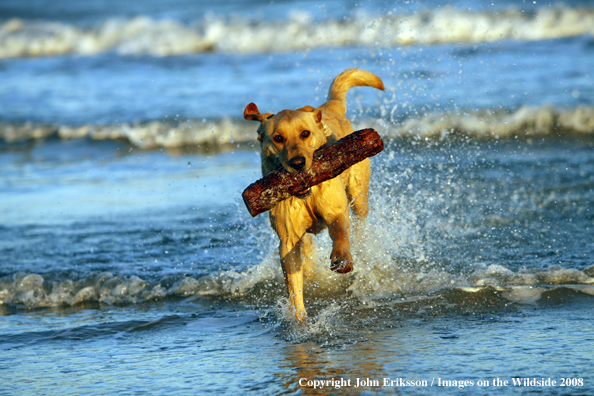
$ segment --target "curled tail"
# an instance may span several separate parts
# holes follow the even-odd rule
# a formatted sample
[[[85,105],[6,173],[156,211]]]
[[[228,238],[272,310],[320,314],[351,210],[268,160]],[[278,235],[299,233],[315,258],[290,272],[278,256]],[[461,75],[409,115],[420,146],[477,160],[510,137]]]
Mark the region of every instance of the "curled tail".
[[[354,69],[347,69],[336,77],[331,85],[328,95],[328,101],[339,101],[342,106],[341,107],[345,110],[342,112],[343,116],[346,112],[346,97],[349,89],[356,86],[370,86],[384,91],[384,86],[382,80],[375,75],[369,72],[356,68]]]

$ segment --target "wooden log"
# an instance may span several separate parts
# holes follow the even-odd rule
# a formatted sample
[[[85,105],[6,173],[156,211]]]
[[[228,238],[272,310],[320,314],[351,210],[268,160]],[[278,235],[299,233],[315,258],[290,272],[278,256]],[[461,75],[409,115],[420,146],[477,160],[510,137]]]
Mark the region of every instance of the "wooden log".
[[[277,204],[291,196],[298,195],[312,187],[325,181],[336,177],[353,165],[382,151],[384,147],[382,139],[374,129],[369,128],[354,132],[341,139],[332,145],[323,148],[315,152],[310,172],[290,173],[283,168],[274,171],[247,187],[242,194],[243,199],[251,215],[255,216],[271,209]]]

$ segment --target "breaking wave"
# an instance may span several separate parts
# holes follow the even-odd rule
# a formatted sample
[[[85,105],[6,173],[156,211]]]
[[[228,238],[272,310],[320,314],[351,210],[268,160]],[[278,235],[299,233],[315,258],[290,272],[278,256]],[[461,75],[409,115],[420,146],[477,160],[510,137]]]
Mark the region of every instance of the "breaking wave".
[[[463,135],[479,139],[535,138],[539,137],[573,135],[588,137],[594,136],[594,107],[583,106],[567,109],[550,106],[535,107],[531,106],[524,106],[514,111],[504,111],[482,110],[471,112],[451,113],[430,113],[402,119],[392,116],[390,109],[384,107],[381,112],[385,114],[377,119],[360,119],[353,123],[356,129],[371,127],[376,129],[385,139],[418,138],[444,139],[451,135]],[[189,120],[177,123],[156,121],[113,125],[85,125],[79,126],[0,122],[0,138],[9,144],[43,139],[53,137],[64,139],[87,138],[94,140],[124,140],[141,149],[167,148],[171,149],[199,147],[212,147],[216,148],[235,147],[255,142],[256,132],[252,123],[236,119],[221,119],[208,121]]]
[[[340,20],[316,21],[311,14],[303,11],[294,11],[288,20],[275,22],[253,21],[237,18],[225,18],[208,15],[202,20],[187,24],[172,20],[158,20],[143,16],[127,19],[109,19],[91,28],[83,28],[61,22],[12,19],[0,24],[0,58],[47,56],[67,54],[90,55],[112,51],[124,55],[167,56],[216,51],[229,53],[278,52],[305,50],[322,47],[365,46],[389,46],[470,42],[492,42],[510,39],[532,41],[594,34],[594,9],[557,7],[525,11],[513,8],[496,12],[473,12],[447,7],[410,14],[358,15]]]
[[[402,122],[395,119],[390,120],[389,126],[384,126],[387,136],[392,138],[415,137],[438,138],[443,139],[452,134],[458,134],[481,139],[499,139],[539,137],[568,135],[591,136],[594,131],[594,107],[582,106],[569,109],[559,108],[551,105],[539,106],[523,106],[514,111],[483,110],[454,113],[430,113],[414,117],[405,118]],[[378,122],[378,129],[383,125]]]
[[[394,304],[404,304],[430,300],[437,300],[455,304],[476,303],[482,301],[487,304],[495,297],[503,303],[533,304],[552,294],[581,294],[594,296],[594,265],[582,270],[554,267],[544,270],[523,270],[516,272],[496,264],[481,267],[466,275],[448,272],[435,263],[393,259],[391,263],[360,260],[353,275],[343,276],[337,275],[325,268],[317,269],[314,282],[306,282],[306,300],[314,301],[352,298],[365,305],[387,302]],[[126,276],[115,275],[110,272],[92,273],[81,279],[46,280],[43,275],[34,273],[17,273],[0,278],[0,306],[32,309],[90,304],[125,305],[198,296],[207,296],[217,298],[238,299],[249,304],[275,305],[284,295],[285,290],[279,263],[273,258],[243,272],[225,271],[201,277],[181,276],[174,280],[149,281],[134,275]]]

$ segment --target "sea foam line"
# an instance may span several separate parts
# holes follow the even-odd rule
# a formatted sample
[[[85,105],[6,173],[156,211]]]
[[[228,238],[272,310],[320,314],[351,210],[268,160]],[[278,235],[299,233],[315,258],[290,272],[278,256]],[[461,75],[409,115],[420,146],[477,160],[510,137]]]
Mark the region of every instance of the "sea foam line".
[[[509,39],[530,41],[589,35],[594,35],[594,9],[562,7],[542,7],[530,13],[514,8],[491,12],[473,12],[446,7],[409,14],[395,14],[391,12],[381,15],[358,14],[342,20],[315,20],[311,14],[302,11],[294,12],[284,21],[252,21],[235,17],[227,18],[208,15],[202,20],[186,24],[173,20],[157,20],[146,16],[124,19],[111,18],[91,28],[83,28],[67,23],[51,21],[31,21],[12,19],[0,24],[0,58],[50,56],[67,54],[90,55],[112,51],[124,55],[170,56],[214,51],[230,53],[279,52],[306,50],[320,47],[375,46],[387,47],[400,45],[492,42]]]
[[[548,105],[540,107],[524,106],[514,111],[505,111],[483,110],[464,112],[429,113],[402,119],[391,119],[389,115],[384,117],[360,119],[354,123],[355,129],[374,127],[385,139],[416,138],[446,139],[451,135],[462,135],[479,139],[506,139],[520,137],[524,138],[571,135],[590,137],[594,136],[594,107],[582,106],[567,109]],[[56,136],[62,139],[88,138],[94,140],[124,140],[141,149],[167,148],[172,149],[213,148],[235,147],[256,142],[256,131],[253,124],[242,120],[229,118],[216,120],[187,120],[179,123],[158,121],[126,123],[114,125],[52,125],[36,123],[20,123],[0,122],[0,138],[9,144],[43,139]],[[390,115],[390,110],[386,108],[382,112]]]
[[[188,298],[192,296],[238,298],[257,304],[272,304],[284,295],[284,284],[279,263],[272,260],[267,260],[262,263],[243,272],[225,271],[198,278],[187,276],[179,278],[176,282],[166,279],[161,282],[151,282],[134,275],[122,276],[108,272],[92,273],[81,279],[56,279],[48,282],[40,273],[17,273],[0,278],[0,306],[18,306],[31,309],[97,303],[109,305],[135,304],[170,299]],[[460,302],[474,299],[476,293],[494,290],[507,301],[522,304],[531,304],[537,302],[543,294],[553,290],[565,289],[594,296],[594,265],[582,270],[558,267],[552,267],[547,270],[524,270],[515,272],[503,266],[494,264],[480,267],[467,276],[434,269],[430,262],[427,268],[420,262],[416,271],[410,272],[396,261],[386,265],[369,265],[362,262],[351,281],[351,285],[343,284],[336,292],[337,276],[325,268],[318,270],[319,283],[308,290],[306,294],[330,301],[338,295],[343,300],[347,294],[353,295],[364,304],[374,304],[374,301],[385,300],[396,302],[421,300],[430,297],[446,296],[453,293]],[[332,278],[334,284],[328,288],[324,286],[326,277]],[[378,278],[390,281],[377,282]]]

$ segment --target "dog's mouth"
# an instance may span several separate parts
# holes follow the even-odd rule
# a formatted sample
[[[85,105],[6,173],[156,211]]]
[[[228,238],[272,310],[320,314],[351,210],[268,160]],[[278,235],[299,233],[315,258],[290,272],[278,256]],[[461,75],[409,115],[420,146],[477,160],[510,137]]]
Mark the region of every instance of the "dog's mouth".
[[[311,195],[312,191],[311,188],[308,188],[308,189],[298,193],[294,194],[295,197],[302,199],[304,199]]]

